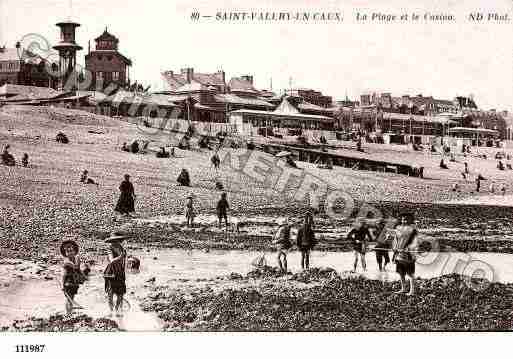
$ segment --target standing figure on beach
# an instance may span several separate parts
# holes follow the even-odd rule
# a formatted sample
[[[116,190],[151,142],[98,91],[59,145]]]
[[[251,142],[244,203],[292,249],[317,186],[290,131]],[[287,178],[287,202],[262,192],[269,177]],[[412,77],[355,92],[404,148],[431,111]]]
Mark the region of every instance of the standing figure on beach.
[[[219,168],[220,164],[220,159],[217,153],[217,152],[211,157],[211,161],[213,165],[216,170]]]
[[[356,272],[357,267],[358,263],[358,259],[360,258],[362,267],[365,272],[366,270],[366,262],[365,257],[367,245],[367,238],[372,241],[372,237],[370,233],[366,223],[361,219],[357,219],[352,230],[347,234],[347,239],[352,243],[355,257],[354,264],[354,271]]]
[[[282,272],[287,273],[288,269],[287,262],[287,254],[288,250],[293,246],[291,242],[290,237],[291,228],[287,217],[281,222],[277,231],[274,236],[273,244],[277,246],[278,253],[277,258],[278,264]]]
[[[75,241],[71,240],[65,240],[60,247],[60,252],[64,259],[63,268],[62,289],[66,298],[65,306],[66,314],[71,314],[74,308],[74,298],[78,291],[79,286],[85,282],[85,278],[80,269],[80,259],[78,255],[79,247]]]
[[[134,192],[134,188],[132,183],[130,181],[130,175],[126,174],[125,173],[124,180],[119,187],[121,193],[116,206],[115,211],[130,217],[130,213],[135,212],[135,200],[136,196]]]
[[[301,268],[308,271],[310,262],[310,252],[316,244],[315,234],[313,228],[313,218],[311,214],[307,213],[304,217],[304,222],[298,231],[297,238],[297,245],[301,253]]]
[[[185,211],[185,215],[186,219],[187,227],[193,227],[194,216],[195,216],[193,203],[193,199],[192,195],[189,195],[187,198],[186,202]]]
[[[379,270],[381,272],[386,271],[386,267],[390,260],[389,254],[390,246],[390,236],[387,230],[384,226],[380,226],[381,231],[380,231],[375,235],[375,239],[377,243],[374,248]]]
[[[122,315],[122,308],[123,298],[126,292],[125,272],[126,268],[126,251],[120,243],[127,238],[123,233],[115,232],[108,238],[105,241],[110,244],[107,267],[104,272],[105,286],[105,291],[108,297],[108,302],[111,316],[116,310],[116,316],[121,317]],[[116,295],[116,301],[114,305],[114,295]]]
[[[393,244],[393,260],[396,264],[396,272],[400,275],[401,287],[400,291],[396,292],[398,294],[407,293],[406,286],[406,282],[405,278],[407,277],[410,284],[408,295],[412,296],[415,292],[415,281],[414,277],[415,271],[415,258],[413,254],[415,251],[416,243],[415,238],[418,232],[414,225],[414,217],[412,213],[405,213],[400,216],[400,224],[396,229],[397,234]]]
[[[479,172],[478,177],[477,175],[475,182],[476,180],[476,192],[479,192],[480,191],[481,183],[482,180],[486,180],[485,179]]]
[[[22,158],[22,163],[23,167],[28,167],[29,157],[27,153],[24,153],[23,157]]]
[[[182,169],[182,170],[177,179],[177,181],[180,185],[185,186],[190,186],[190,177],[188,172],[186,169]]]
[[[229,205],[227,199],[227,193],[223,192],[219,201],[218,201],[216,209],[219,222],[219,228],[221,227],[223,218],[225,221],[225,226],[228,227],[228,221],[227,210],[229,209]]]

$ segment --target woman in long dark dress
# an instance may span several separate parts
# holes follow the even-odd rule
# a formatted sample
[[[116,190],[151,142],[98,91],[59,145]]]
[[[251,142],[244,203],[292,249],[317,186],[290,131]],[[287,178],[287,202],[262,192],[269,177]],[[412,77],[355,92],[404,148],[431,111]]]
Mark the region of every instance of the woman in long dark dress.
[[[134,192],[134,187],[130,181],[130,177],[127,173],[124,177],[124,181],[120,185],[119,189],[121,193],[116,206],[115,211],[128,216],[133,212],[135,212],[134,200],[136,196]]]

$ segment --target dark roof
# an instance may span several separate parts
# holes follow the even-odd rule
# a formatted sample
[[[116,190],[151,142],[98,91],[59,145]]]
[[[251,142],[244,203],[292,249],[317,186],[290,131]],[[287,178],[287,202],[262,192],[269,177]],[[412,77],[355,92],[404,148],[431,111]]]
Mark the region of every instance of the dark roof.
[[[212,86],[210,85],[219,86],[226,86],[221,73],[213,73],[209,74],[205,73],[199,73],[193,72],[192,80],[202,85],[207,86]],[[174,73],[170,71],[166,71],[161,74],[166,81],[170,88],[174,91],[183,86],[187,84],[186,75],[181,73]]]
[[[95,42],[103,40],[106,41],[110,41],[119,42],[118,38],[108,32],[107,27],[102,34],[98,37],[95,40]]]
[[[105,98],[100,102],[105,103],[117,104],[122,103],[135,103],[143,105],[153,105],[165,107],[178,107],[170,101],[169,96],[165,95],[149,94],[142,94],[121,90],[114,94]]]
[[[7,98],[6,102],[15,101],[33,100],[50,99],[65,95],[67,92],[61,92],[50,88],[44,87],[6,84],[0,87],[0,97],[5,97]]]
[[[216,101],[223,103],[231,104],[235,104],[249,106],[253,106],[264,107],[270,109],[276,108],[275,106],[268,102],[254,97],[244,97],[229,93],[227,94],[216,94],[214,97]]]
[[[130,66],[132,65],[132,61],[128,58],[116,50],[95,50],[85,55],[86,60],[87,59],[91,56],[97,54],[102,54],[102,55],[111,53],[113,56],[117,56],[121,58],[126,64]]]

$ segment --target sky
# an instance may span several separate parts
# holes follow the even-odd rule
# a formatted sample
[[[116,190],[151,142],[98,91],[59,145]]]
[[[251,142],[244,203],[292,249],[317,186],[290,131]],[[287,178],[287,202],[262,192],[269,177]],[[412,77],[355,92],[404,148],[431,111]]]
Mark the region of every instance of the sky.
[[[391,92],[393,96],[424,94],[444,99],[472,95],[481,109],[513,110],[513,43],[511,39],[513,22],[513,0],[478,1],[474,0],[374,0],[333,0],[329,1],[251,0],[198,0],[194,2],[179,0],[152,0],[144,1],[118,0],[0,0],[0,44],[14,47],[15,42],[30,33],[40,34],[54,46],[58,39],[57,21],[71,19],[83,24],[77,31],[77,41],[84,49],[78,54],[78,62],[83,64],[89,40],[94,47],[94,40],[108,25],[108,30],[120,39],[120,52],[133,60],[131,78],[159,90],[163,88],[161,71],[191,67],[198,72],[213,72],[223,69],[228,77],[252,74],[257,88],[269,88],[271,81],[275,93],[291,86],[313,88],[337,99],[358,98],[363,93]],[[243,12],[340,13],[344,21],[217,21],[215,13]],[[422,18],[417,22],[356,21],[356,13],[371,15],[375,13],[399,15],[417,13]],[[471,22],[467,17],[472,12],[508,14],[509,22]],[[422,20],[425,13],[455,16],[455,20],[444,22]],[[191,20],[192,12],[214,17]]]

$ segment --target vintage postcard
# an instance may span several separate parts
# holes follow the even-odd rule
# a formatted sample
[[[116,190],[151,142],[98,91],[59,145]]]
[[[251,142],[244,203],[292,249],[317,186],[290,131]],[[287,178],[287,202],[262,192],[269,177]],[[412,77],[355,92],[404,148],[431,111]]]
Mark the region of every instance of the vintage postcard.
[[[434,332],[512,331],[513,298],[513,4],[512,0],[474,1],[389,0],[385,1],[238,1],[0,0],[0,327],[3,334],[39,332]],[[45,352],[44,341],[15,345],[14,352]]]

